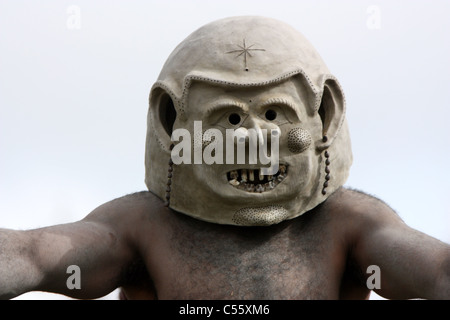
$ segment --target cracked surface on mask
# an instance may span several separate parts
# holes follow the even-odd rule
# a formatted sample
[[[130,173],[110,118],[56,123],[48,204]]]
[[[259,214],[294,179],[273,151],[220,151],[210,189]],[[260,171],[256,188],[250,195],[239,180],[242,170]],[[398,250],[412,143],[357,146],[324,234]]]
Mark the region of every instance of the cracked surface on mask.
[[[289,217],[289,212],[283,207],[279,205],[268,205],[270,206],[258,207],[249,207],[240,209],[234,214],[233,218],[233,222],[238,225],[251,226],[265,226],[273,224],[278,223],[284,220]]]
[[[278,172],[274,175],[262,175],[260,169],[241,169],[229,171],[227,174],[227,179],[230,185],[236,188],[247,192],[260,193],[272,190],[287,177],[287,166],[280,163]]]

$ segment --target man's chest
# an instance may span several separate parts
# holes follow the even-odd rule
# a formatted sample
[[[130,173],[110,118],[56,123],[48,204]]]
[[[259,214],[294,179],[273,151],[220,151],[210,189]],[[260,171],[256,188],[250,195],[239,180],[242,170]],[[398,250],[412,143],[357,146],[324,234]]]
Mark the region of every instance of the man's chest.
[[[154,277],[158,298],[183,299],[315,299],[338,298],[340,279],[344,266],[343,260],[339,252],[340,248],[327,237],[312,233],[310,229],[299,228],[294,225],[284,227],[272,228],[243,229],[238,232],[231,232],[225,227],[213,229],[189,228],[177,229],[166,240],[164,257],[160,256],[160,267],[154,268],[159,275]]]

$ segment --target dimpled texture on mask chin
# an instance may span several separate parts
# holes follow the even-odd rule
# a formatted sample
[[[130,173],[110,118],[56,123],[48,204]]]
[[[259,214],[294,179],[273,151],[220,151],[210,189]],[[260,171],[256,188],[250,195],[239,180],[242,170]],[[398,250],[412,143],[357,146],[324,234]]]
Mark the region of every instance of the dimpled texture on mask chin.
[[[233,222],[238,225],[249,226],[266,226],[278,223],[288,218],[289,214],[287,210],[283,207],[279,205],[268,205],[270,206],[258,207],[252,207],[242,208],[237,211],[236,212],[233,217]]]

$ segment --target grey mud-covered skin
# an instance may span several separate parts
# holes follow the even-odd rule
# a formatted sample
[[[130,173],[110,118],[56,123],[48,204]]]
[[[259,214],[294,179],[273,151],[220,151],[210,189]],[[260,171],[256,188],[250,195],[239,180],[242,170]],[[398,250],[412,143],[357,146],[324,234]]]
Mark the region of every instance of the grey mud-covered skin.
[[[165,201],[172,209],[198,219],[219,224],[250,226],[272,225],[299,216],[315,207],[346,182],[352,161],[351,145],[345,114],[345,98],[337,79],[331,74],[319,55],[302,34],[285,23],[268,18],[247,16],[222,19],[199,28],[178,45],[167,60],[150,92],[146,146],[146,183],[149,190]],[[257,175],[264,166],[260,163],[252,164],[182,163],[173,165],[171,149],[181,141],[173,141],[172,134],[178,129],[189,130],[195,147],[194,123],[201,120],[202,132],[216,128],[225,138],[227,129],[246,131],[252,129],[258,132],[276,130],[279,134],[279,168],[276,174],[265,177]],[[203,142],[203,149],[209,144]]]

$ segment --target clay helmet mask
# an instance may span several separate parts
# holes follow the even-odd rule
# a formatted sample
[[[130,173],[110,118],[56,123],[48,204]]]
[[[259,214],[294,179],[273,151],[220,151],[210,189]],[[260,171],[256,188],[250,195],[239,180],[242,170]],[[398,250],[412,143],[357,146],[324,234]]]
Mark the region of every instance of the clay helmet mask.
[[[266,226],[297,217],[320,204],[346,181],[352,161],[351,144],[345,116],[345,99],[337,79],[331,74],[314,48],[298,31],[280,21],[261,17],[232,17],[210,23],[195,31],[176,47],[167,60],[150,92],[146,146],[146,183],[149,190],[165,201],[170,208],[195,218],[214,223],[247,226]],[[172,156],[179,143],[192,143],[192,159],[200,134],[201,150],[206,150],[212,141],[226,152],[226,132],[230,129],[246,133],[252,129],[259,134],[265,128],[269,134],[265,138],[269,145],[275,144],[270,133],[278,134],[278,171],[268,175],[261,174],[261,163],[239,163],[206,163],[204,159],[175,165]],[[175,139],[174,135],[178,129],[188,130],[193,136]],[[217,134],[222,133],[223,139],[205,137],[210,128]],[[232,142],[237,156],[238,134]],[[250,145],[244,133],[244,143]],[[182,156],[189,155],[185,148]]]

